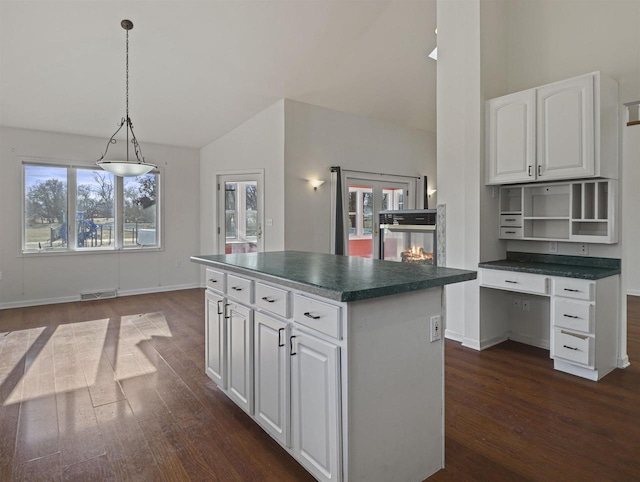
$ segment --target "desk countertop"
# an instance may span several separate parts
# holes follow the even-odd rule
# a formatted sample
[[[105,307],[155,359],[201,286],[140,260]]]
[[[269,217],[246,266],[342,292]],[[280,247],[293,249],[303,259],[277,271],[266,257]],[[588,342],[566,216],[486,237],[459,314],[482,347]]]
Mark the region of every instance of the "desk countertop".
[[[432,288],[474,279],[478,276],[475,271],[464,270],[441,267],[427,266],[327,254],[295,251],[217,255],[203,255],[190,257],[194,262],[254,277],[304,291],[337,301],[350,302]]]
[[[479,263],[479,268],[513,271],[590,280],[595,280],[621,274],[621,264],[619,259],[541,254],[529,253],[507,252],[507,258],[502,260]]]

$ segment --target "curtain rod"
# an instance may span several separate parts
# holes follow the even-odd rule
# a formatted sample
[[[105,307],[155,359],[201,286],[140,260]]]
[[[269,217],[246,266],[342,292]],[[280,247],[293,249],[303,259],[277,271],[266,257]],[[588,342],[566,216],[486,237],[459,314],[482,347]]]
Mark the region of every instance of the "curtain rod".
[[[347,169],[343,169],[343,172],[347,171],[349,172],[366,174],[370,174],[382,176],[400,177],[417,179],[418,180],[422,178],[421,176],[412,176],[393,174],[375,172],[367,171],[351,170]],[[336,172],[337,169],[339,169],[339,166],[334,166],[330,167],[330,172]]]

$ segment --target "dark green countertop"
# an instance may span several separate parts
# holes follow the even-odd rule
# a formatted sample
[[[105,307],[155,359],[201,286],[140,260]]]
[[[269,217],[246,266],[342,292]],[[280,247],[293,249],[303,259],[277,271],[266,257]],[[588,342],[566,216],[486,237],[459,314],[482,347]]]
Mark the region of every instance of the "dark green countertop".
[[[191,261],[268,281],[304,291],[333,300],[346,302],[355,301],[443,286],[449,284],[475,279],[477,275],[476,271],[471,271],[440,267],[413,265],[404,263],[318,253],[295,251],[273,252],[221,255],[210,255],[192,256]]]
[[[513,252],[507,252],[507,258],[503,260],[479,263],[478,267],[482,268],[521,272],[591,280],[595,280],[621,274],[621,263],[620,259],[541,254]]]

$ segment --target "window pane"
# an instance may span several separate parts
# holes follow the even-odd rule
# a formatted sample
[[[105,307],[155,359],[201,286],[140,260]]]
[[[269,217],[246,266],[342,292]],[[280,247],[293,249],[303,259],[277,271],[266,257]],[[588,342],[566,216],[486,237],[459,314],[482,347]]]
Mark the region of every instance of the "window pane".
[[[373,229],[373,192],[363,192],[363,234],[371,234]]]
[[[28,250],[56,247],[67,248],[67,168],[44,166],[25,165],[25,219],[24,248]]]
[[[79,248],[98,247],[115,247],[115,176],[102,170],[77,169],[77,178],[76,218],[77,230],[77,242]]]
[[[151,173],[133,178],[123,178],[124,198],[124,223],[123,242],[125,247],[136,246],[158,246],[157,226],[158,210],[157,196],[159,175]]]
[[[237,237],[236,227],[235,210],[230,212],[226,212],[226,238],[233,239]]]
[[[349,194],[349,212],[355,212],[357,209],[357,191],[350,191]]]
[[[383,191],[382,202],[382,210],[385,210],[390,209],[388,201],[389,201],[389,195],[388,193]]]
[[[234,211],[236,208],[236,184],[227,182],[225,185],[225,210],[230,211]]]

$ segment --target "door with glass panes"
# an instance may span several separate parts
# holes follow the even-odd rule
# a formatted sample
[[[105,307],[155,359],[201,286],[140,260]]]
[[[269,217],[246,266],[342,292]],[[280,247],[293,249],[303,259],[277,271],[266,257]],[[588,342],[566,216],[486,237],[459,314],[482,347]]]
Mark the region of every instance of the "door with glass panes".
[[[346,209],[345,217],[347,225],[346,234],[346,255],[367,258],[378,258],[380,237],[379,228],[379,211],[384,210],[412,209],[414,205],[414,198],[411,194],[413,187],[412,182],[382,181],[375,181],[347,176],[346,183],[348,187],[347,200],[344,204]]]
[[[255,252],[263,251],[264,242],[263,238],[263,178],[262,173],[249,173],[245,174],[231,174],[219,175],[217,180],[218,192],[218,253],[223,254],[231,254]]]

